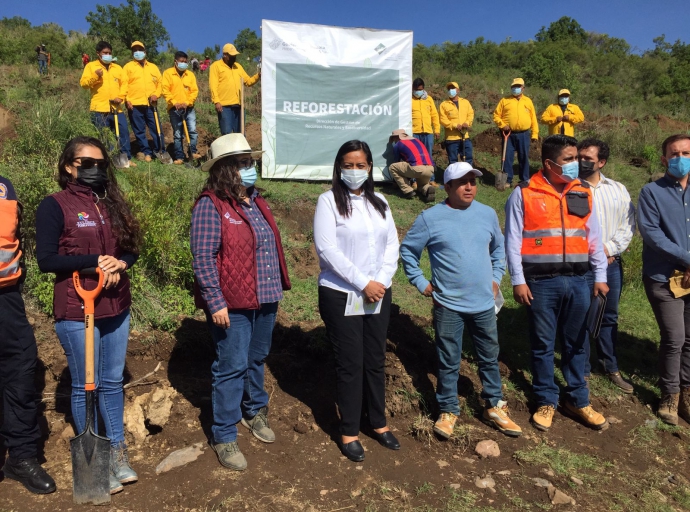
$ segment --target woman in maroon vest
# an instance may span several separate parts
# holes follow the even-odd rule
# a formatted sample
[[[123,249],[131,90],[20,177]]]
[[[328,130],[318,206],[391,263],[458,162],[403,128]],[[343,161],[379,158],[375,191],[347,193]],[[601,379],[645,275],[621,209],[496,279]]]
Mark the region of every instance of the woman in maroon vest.
[[[278,304],[290,286],[280,235],[269,206],[254,186],[257,174],[253,159],[260,153],[253,153],[243,134],[229,134],[216,139],[211,146],[212,158],[201,167],[210,174],[192,213],[191,239],[197,306],[204,309],[216,348],[216,358],[212,366],[213,385],[212,398],[214,422],[212,428],[213,438],[211,444],[223,466],[240,471],[246,469],[247,463],[237,444],[237,423],[241,421],[258,440],[268,443],[274,442],[275,436],[268,423],[268,395],[264,389],[264,362],[269,352]]]
[[[141,237],[138,223],[131,213],[117,184],[106,148],[97,138],[77,137],[67,143],[60,158],[58,181],[62,191],[47,197],[39,205],[36,216],[36,254],[40,271],[55,273],[54,300],[55,329],[68,361],[72,382],[71,410],[78,432],[83,431],[85,424],[84,311],[72,281],[72,272],[99,266],[105,274],[104,289],[95,302],[95,348],[98,407],[111,442],[111,465],[110,486],[111,494],[121,491],[124,483],[135,482],[138,478],[128,461],[123,424],[123,376],[129,331],[131,298],[129,281],[126,271],[136,262]],[[88,289],[94,288],[96,281],[93,277],[84,277],[82,285]]]

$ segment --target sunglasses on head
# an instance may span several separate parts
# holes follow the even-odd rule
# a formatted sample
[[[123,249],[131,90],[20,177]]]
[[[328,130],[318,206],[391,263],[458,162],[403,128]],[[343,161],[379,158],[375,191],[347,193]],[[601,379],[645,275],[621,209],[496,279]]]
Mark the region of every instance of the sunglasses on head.
[[[108,160],[104,159],[96,159],[89,157],[78,157],[74,159],[77,164],[84,169],[90,169],[96,167],[101,171],[107,171],[109,164]]]

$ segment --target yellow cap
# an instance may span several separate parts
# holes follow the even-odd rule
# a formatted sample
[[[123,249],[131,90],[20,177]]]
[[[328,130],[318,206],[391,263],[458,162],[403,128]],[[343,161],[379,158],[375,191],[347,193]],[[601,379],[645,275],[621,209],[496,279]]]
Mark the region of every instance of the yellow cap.
[[[518,85],[523,86],[525,85],[524,79],[522,78],[514,78],[511,84],[511,87],[514,86]]]
[[[145,48],[145,46],[142,42],[138,41],[134,41],[130,46],[130,48],[134,48],[136,46],[140,46],[144,48]]]
[[[570,95],[570,91],[567,89],[561,89],[558,94],[558,96],[566,95]]]
[[[237,55],[241,52],[238,52],[234,45],[228,43],[223,46],[222,53],[224,54],[228,54],[232,56]]]
[[[457,82],[448,82],[446,85],[446,89],[455,88],[455,89],[459,89],[459,86]]]

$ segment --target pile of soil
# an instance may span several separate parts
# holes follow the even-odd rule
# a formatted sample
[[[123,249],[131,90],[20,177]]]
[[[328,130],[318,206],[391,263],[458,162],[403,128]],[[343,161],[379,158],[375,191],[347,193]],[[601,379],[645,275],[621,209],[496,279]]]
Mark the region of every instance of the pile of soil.
[[[503,148],[503,136],[497,128],[489,128],[472,138],[473,146],[476,151],[487,152],[494,156],[501,157]],[[529,159],[532,161],[541,161],[541,139],[530,143]]]

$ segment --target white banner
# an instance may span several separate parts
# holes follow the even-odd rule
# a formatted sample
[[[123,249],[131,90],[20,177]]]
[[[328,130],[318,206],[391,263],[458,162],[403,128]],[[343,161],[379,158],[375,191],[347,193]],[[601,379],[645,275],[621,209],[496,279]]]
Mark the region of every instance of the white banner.
[[[411,133],[412,32],[312,25],[262,20],[262,148],[265,152],[262,158],[262,178],[331,180],[336,153],[343,143],[355,139],[363,140],[370,146],[374,161],[374,178],[378,181],[391,179],[387,172],[388,138],[393,130],[403,128]]]

